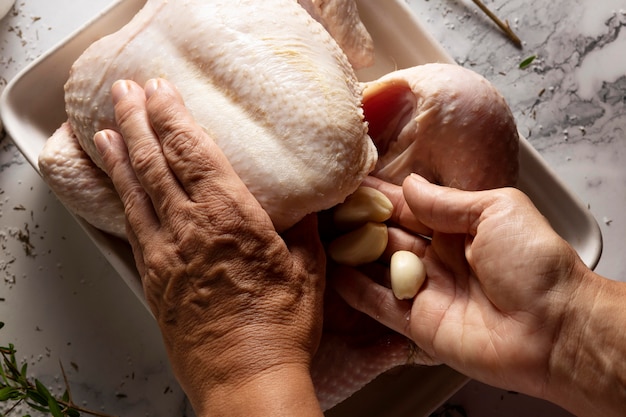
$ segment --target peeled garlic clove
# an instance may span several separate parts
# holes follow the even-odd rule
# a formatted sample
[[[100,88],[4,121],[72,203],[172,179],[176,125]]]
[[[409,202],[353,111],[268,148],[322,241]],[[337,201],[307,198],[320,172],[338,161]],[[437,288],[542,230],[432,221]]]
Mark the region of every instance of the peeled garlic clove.
[[[346,234],[340,236],[331,242],[328,248],[328,255],[336,262],[344,265],[353,266],[361,265],[372,262],[378,259],[382,254],[387,246],[388,238],[387,226],[381,223],[369,222],[364,225]]]
[[[426,278],[426,273],[424,265],[420,258],[412,252],[408,251],[397,251],[392,255],[390,263],[390,269],[391,287],[395,297],[401,300],[415,297]]]
[[[333,219],[336,227],[341,230],[349,230],[362,225],[368,222],[375,222],[382,223],[390,218],[393,210],[393,206],[390,200],[381,192],[371,187],[361,186],[341,204],[335,206],[333,213]]]

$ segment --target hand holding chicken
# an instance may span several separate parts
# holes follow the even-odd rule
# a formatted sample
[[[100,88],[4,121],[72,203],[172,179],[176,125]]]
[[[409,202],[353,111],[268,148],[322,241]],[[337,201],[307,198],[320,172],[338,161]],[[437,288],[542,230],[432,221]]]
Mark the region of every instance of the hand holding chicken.
[[[309,368],[320,338],[325,267],[323,248],[316,236],[315,216],[308,217],[281,238],[276,232],[269,217],[238,177],[216,144],[192,119],[176,91],[165,80],[150,80],[144,92],[135,82],[119,81],[113,88],[116,117],[121,133],[106,130],[98,133],[95,142],[105,169],[112,179],[126,209],[129,236],[147,300],[160,327],[173,368],[198,415],[220,415],[220,410],[248,406],[249,416],[263,403],[257,398],[249,405],[241,397],[231,403],[239,389],[261,383],[276,385],[275,398],[262,389],[263,399],[273,406],[294,401],[304,406],[300,415],[321,415],[310,381]]]

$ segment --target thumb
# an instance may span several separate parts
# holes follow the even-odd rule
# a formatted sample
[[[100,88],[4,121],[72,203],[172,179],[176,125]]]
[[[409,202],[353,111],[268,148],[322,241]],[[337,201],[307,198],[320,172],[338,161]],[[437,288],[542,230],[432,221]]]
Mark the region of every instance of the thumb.
[[[484,210],[489,204],[489,194],[481,191],[465,191],[433,184],[416,174],[411,174],[403,181],[402,190],[407,204],[415,217],[427,227],[439,232],[454,234],[466,234],[475,235],[478,222]]]

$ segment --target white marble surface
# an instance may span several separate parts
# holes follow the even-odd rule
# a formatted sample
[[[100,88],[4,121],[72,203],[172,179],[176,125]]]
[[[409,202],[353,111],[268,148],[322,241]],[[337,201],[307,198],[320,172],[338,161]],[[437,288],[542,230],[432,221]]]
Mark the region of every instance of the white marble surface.
[[[502,91],[513,109],[521,131],[572,190],[588,205],[602,228],[605,250],[596,271],[608,277],[626,280],[622,241],[626,233],[626,168],[626,53],[626,3],[622,0],[485,1],[500,16],[507,19],[525,44],[518,50],[467,0],[413,0],[408,2],[432,33],[459,63],[484,75]],[[67,372],[74,398],[92,408],[123,416],[189,416],[182,394],[169,370],[156,325],[88,239],[4,134],[0,142],[0,320],[7,324],[0,332],[0,344],[16,343],[19,358],[29,362],[31,372],[57,392],[63,390],[58,361],[62,362]],[[111,0],[18,0],[14,9],[0,23],[0,89],[26,65],[108,4]],[[463,406],[469,416],[568,416],[556,407],[531,398],[494,389],[472,382],[449,401]],[[528,55],[538,55],[534,63],[522,71],[517,65]]]

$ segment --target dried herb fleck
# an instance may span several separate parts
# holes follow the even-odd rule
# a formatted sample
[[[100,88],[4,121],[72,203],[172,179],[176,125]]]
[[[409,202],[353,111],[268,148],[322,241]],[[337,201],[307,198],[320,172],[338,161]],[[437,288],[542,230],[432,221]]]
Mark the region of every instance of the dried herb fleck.
[[[521,69],[525,69],[526,68],[535,60],[537,56],[535,55],[533,55],[526,58],[519,64],[519,68]]]
[[[27,222],[23,230],[19,230],[17,234],[17,238],[19,242],[21,242],[23,248],[26,256],[34,257],[34,246],[30,240],[30,232]]]

